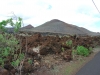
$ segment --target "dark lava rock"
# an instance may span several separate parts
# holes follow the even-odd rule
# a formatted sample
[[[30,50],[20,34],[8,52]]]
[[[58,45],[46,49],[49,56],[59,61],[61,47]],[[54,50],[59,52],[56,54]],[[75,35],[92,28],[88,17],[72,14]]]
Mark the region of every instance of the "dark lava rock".
[[[4,70],[1,66],[0,69],[0,75],[10,75],[9,71],[5,69]]]

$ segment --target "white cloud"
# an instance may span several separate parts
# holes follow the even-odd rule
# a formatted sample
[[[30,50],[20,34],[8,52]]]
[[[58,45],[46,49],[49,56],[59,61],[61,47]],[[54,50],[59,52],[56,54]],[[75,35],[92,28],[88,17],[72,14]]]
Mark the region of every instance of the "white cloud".
[[[59,19],[67,23],[73,24],[79,26],[84,27],[92,31],[96,31],[100,32],[99,27],[95,26],[94,27],[95,22],[99,21],[100,20],[100,16],[98,12],[92,2],[92,0],[8,0],[10,1],[6,0],[2,0],[0,3],[0,9],[3,11],[0,11],[0,22],[2,19],[6,19],[10,12],[12,11],[18,16],[22,17],[25,24],[25,25],[27,24],[31,24],[36,27],[37,26],[48,21],[52,19]],[[98,0],[95,1],[95,2],[98,8],[100,9],[100,3],[99,5],[100,1]]]

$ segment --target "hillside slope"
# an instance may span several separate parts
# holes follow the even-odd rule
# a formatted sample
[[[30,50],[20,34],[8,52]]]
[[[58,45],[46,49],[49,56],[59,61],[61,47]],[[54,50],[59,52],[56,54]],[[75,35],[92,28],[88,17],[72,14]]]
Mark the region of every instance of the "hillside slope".
[[[75,35],[73,34],[80,35],[88,35],[82,31],[78,28],[76,28],[78,27],[70,24],[65,23],[65,22],[55,19],[52,20],[47,22],[39,26],[34,28],[33,30],[33,28],[28,31],[35,32],[46,32],[55,33],[68,34]]]

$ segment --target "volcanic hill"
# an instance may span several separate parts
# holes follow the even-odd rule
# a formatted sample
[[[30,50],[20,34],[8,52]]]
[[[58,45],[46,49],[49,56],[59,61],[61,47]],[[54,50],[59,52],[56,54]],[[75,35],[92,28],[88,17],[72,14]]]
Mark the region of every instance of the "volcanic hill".
[[[37,27],[29,29],[28,31],[33,32],[47,33],[46,32],[52,33],[56,33],[65,34],[76,35],[74,34],[79,35],[84,35],[82,36],[86,35],[90,35],[93,36],[98,34],[94,32],[92,32],[82,27],[80,27],[70,24],[64,22],[57,19],[52,19],[54,20],[51,20]],[[99,33],[99,35],[100,35],[100,34]]]

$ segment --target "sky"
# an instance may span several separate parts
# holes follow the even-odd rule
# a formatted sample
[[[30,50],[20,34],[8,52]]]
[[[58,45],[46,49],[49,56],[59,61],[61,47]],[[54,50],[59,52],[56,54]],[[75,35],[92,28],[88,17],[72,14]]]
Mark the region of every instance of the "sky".
[[[23,20],[24,26],[28,25],[29,24],[34,25],[32,26],[36,27],[44,23],[53,19],[58,19],[67,23],[75,25],[81,27],[83,27],[91,31],[96,32],[100,32],[100,14],[95,7],[92,1],[93,0],[4,0],[0,1],[0,21],[10,18],[12,15],[13,17],[13,12],[17,17],[21,17]],[[100,11],[100,0],[94,0],[94,1]]]

